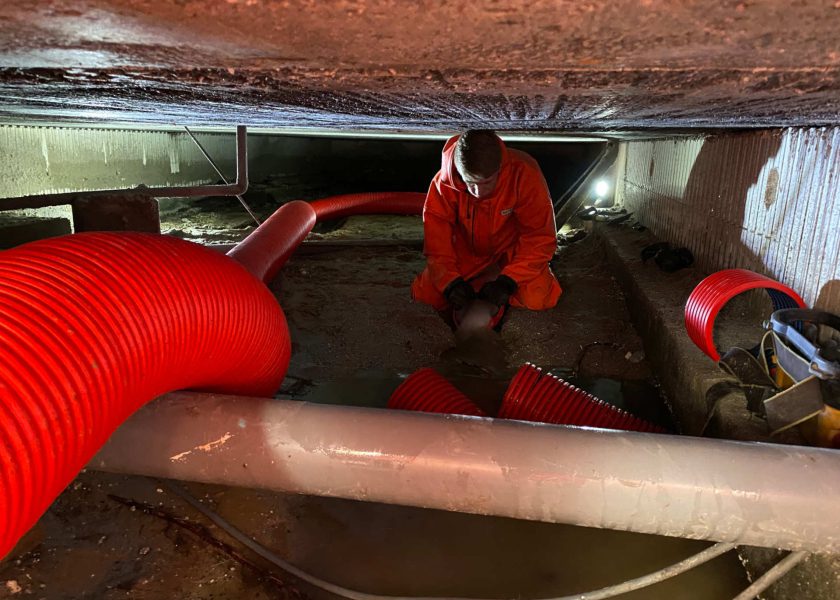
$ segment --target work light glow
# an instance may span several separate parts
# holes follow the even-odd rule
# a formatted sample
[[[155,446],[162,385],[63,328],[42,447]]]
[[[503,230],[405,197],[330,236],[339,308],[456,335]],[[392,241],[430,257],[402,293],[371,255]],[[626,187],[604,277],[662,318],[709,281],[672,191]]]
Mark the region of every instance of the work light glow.
[[[605,197],[609,190],[609,184],[604,180],[599,180],[594,187],[595,194],[600,198]]]

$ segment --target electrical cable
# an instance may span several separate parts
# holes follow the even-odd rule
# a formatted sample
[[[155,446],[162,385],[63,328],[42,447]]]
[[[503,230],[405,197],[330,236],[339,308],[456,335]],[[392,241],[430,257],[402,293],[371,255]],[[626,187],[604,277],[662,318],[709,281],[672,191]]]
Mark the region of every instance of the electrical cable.
[[[771,586],[809,555],[809,553],[802,551],[797,551],[789,554],[755,581],[747,588],[732,600],[752,600],[759,594]]]
[[[594,591],[557,598],[552,600],[602,600],[647,587],[679,575],[711,560],[735,548],[736,544],[720,542],[713,545],[700,552],[674,564],[652,573],[611,586]]]
[[[439,597],[390,596],[371,594],[345,588],[318,578],[299,569],[260,544],[228,522],[216,512],[205,506],[197,499],[177,483],[161,483],[232,537],[263,558],[302,580],[323,590],[351,600],[485,600],[478,599]],[[548,599],[544,600],[602,600],[650,586],[683,573],[715,558],[733,549],[735,544],[722,542],[715,544],[688,558],[655,572],[618,584],[593,591]]]

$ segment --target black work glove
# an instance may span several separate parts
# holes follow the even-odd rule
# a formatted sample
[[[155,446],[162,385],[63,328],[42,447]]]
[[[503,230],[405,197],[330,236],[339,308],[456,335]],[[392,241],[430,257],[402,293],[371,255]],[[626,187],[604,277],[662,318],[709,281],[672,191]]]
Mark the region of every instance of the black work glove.
[[[472,286],[459,277],[448,284],[443,293],[448,302],[452,305],[455,310],[464,310],[475,298],[475,293]]]
[[[501,275],[495,280],[484,284],[478,293],[478,297],[486,301],[499,307],[507,304],[511,296],[517,291],[518,287],[517,283],[512,279],[505,275]]]

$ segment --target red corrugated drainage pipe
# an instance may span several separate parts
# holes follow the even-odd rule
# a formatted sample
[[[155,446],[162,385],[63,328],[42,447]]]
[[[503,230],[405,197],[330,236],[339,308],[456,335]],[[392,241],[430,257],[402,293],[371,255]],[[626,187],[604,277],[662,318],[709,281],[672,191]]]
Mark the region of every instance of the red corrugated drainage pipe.
[[[720,355],[713,338],[715,319],[721,308],[735,296],[751,289],[764,288],[773,302],[774,309],[805,307],[805,303],[797,293],[787,286],[766,276],[744,269],[730,269],[717,272],[707,277],[696,286],[690,295],[685,307],[685,325],[689,336],[696,345],[715,362],[719,361]]]
[[[487,416],[484,412],[448,381],[431,368],[423,368],[410,375],[392,394],[387,404],[388,408],[395,409],[436,413],[455,414],[477,416]]]
[[[426,194],[410,192],[383,192],[379,193],[363,193],[333,196],[309,202],[293,201],[282,206],[245,239],[227,254],[242,264],[257,277],[267,283],[272,280],[311,231],[316,222],[353,215],[368,214],[398,214],[421,215]]]
[[[543,372],[529,363],[520,368],[506,391],[499,414],[500,418],[568,425],[585,426],[631,431],[652,432],[664,432],[662,428],[632,415],[603,401],[557,377]]]
[[[289,363],[290,345],[286,321],[280,307],[265,285],[233,260],[201,246],[170,237],[136,233],[85,233],[34,242],[0,253],[0,557],[5,556],[114,431],[134,411],[149,400],[169,391],[187,388],[254,396],[271,396],[280,385]]]
[[[363,193],[340,195],[312,201],[311,205],[315,212],[319,222],[353,215],[368,214],[394,214],[417,215],[422,214],[426,194],[421,192],[378,192],[374,193]]]
[[[310,232],[316,223],[316,212],[308,202],[300,201],[292,201],[282,206],[246,238],[229,252],[228,256],[235,259],[258,278],[266,283],[271,281]]]

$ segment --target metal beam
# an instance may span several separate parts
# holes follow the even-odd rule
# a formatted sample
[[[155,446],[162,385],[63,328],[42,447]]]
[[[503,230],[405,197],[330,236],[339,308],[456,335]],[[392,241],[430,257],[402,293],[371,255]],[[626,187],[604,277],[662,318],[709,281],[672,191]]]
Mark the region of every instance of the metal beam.
[[[534,424],[521,422],[196,393],[171,393],[149,404],[121,427],[88,467],[109,471],[473,513],[814,552],[840,552],[840,519],[834,518],[836,498],[840,497],[840,452],[824,449]]]

